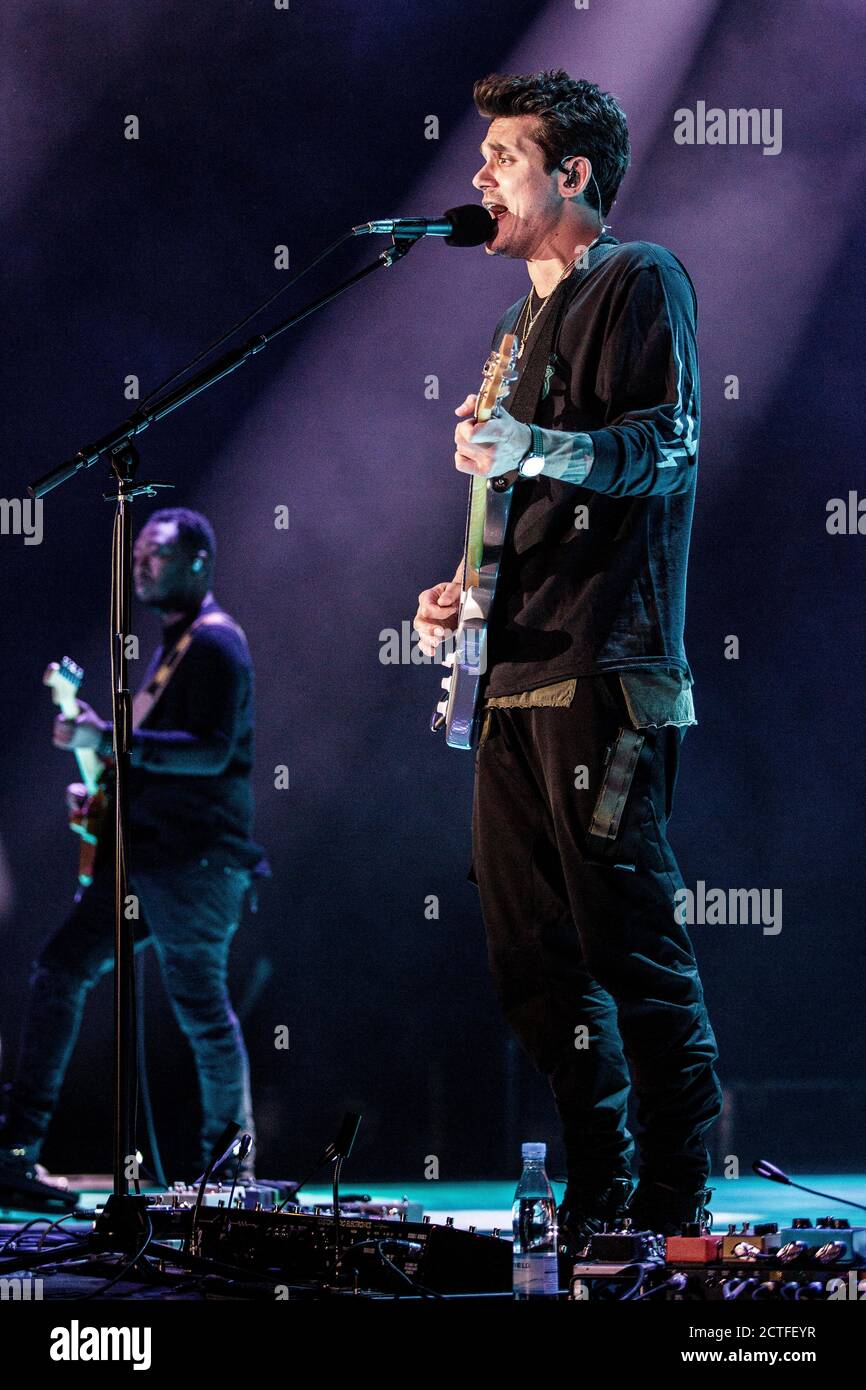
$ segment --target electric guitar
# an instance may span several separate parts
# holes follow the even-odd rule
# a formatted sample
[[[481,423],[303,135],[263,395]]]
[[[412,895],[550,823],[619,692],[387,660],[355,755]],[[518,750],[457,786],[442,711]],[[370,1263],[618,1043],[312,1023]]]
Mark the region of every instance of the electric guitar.
[[[92,881],[97,842],[105,813],[106,803],[105,773],[108,765],[93,749],[74,749],[75,756],[82,781],[67,787],[67,804],[70,828],[80,837],[78,875],[79,883],[85,887]],[[60,663],[51,663],[44,673],[43,682],[51,691],[53,701],[66,719],[76,718],[80,711],[76,697],[83,677],[83,669],[68,657],[64,657]]]
[[[480,690],[486,669],[486,642],[489,618],[495,593],[513,492],[510,478],[489,478],[473,475],[470,486],[462,571],[462,593],[453,646],[443,660],[451,672],[440,681],[446,696],[437,704],[430,725],[434,732],[444,727],[448,746],[471,750],[477,738]],[[500,405],[517,377],[516,364],[520,342],[514,334],[505,334],[498,349],[488,357],[473,419],[478,423],[500,414]]]

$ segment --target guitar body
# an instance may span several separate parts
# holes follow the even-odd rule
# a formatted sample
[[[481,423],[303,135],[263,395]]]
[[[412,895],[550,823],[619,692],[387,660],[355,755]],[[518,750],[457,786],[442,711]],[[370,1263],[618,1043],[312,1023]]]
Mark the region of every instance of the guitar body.
[[[513,495],[513,487],[495,491],[492,481],[478,477],[473,479],[470,512],[480,515],[479,545],[472,547],[472,562],[463,568],[470,581],[463,592],[453,655],[446,659],[451,668],[450,676],[443,680],[443,687],[448,693],[445,714],[446,741],[449,747],[471,750],[477,741],[481,689],[487,666],[487,634]]]
[[[78,882],[85,887],[92,882],[97,846],[104,819],[107,802],[106,783],[107,763],[91,749],[75,749],[75,755],[82,781],[67,787],[67,809],[70,828],[80,837],[78,872]],[[51,689],[52,698],[65,718],[76,718],[80,709],[76,697],[83,675],[83,669],[67,657],[60,663],[50,663],[43,677],[43,683]]]
[[[78,881],[83,886],[89,885],[93,878],[97,846],[103,827],[107,804],[107,792],[101,783],[93,794],[87,794],[84,784],[74,783],[67,790],[67,802],[70,829],[80,837],[78,864]]]
[[[471,750],[477,741],[481,691],[487,667],[487,638],[489,619],[495,595],[513,493],[511,481],[505,478],[488,479],[476,475],[471,479],[463,560],[463,588],[453,649],[444,659],[451,672],[441,682],[446,697],[437,705],[430,726],[436,731],[444,726],[447,745],[458,749]],[[496,414],[516,375],[515,366],[519,344],[515,334],[505,334],[498,350],[489,357],[476,404],[475,421],[483,421]]]

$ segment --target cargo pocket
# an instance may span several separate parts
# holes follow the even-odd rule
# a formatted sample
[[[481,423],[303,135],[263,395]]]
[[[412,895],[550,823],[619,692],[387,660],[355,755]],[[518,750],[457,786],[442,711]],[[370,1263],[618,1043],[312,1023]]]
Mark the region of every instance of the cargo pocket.
[[[607,749],[599,791],[594,806],[586,836],[587,857],[592,862],[601,863],[628,871],[635,871],[636,863],[630,849],[626,850],[622,842],[621,831],[635,775],[646,745],[646,735],[623,724],[619,729],[613,742]]]

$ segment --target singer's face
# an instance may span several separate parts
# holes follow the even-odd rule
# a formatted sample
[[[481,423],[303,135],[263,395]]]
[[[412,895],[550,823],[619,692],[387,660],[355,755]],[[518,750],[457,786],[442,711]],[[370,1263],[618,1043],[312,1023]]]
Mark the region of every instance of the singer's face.
[[[497,117],[491,123],[480,151],[486,162],[472,180],[473,186],[483,194],[483,201],[497,221],[496,232],[485,248],[488,254],[526,259],[539,258],[562,213],[563,201],[558,191],[558,174],[545,172],[543,151],[532,137],[538,123],[533,116]]]

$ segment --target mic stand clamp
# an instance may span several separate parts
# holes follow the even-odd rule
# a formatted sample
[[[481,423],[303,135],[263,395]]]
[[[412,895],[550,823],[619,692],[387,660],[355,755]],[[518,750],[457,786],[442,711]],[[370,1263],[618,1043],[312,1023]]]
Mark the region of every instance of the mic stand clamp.
[[[392,247],[380,253],[379,259],[385,268],[389,268],[405,255],[417,241],[421,239],[420,234],[403,234],[395,232],[391,234]]]

